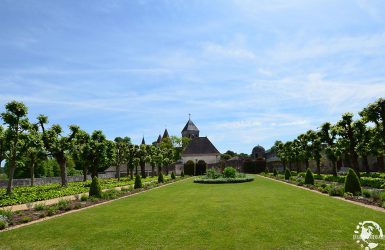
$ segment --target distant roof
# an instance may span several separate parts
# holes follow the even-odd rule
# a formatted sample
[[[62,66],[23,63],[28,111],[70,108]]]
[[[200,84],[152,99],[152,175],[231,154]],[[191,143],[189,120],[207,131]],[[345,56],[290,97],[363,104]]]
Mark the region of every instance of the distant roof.
[[[167,129],[166,128],[163,135],[163,139],[164,138],[170,137],[169,136]]]
[[[155,142],[160,143],[162,139],[161,135],[159,135],[157,141]]]
[[[189,119],[182,131],[182,132],[187,131],[199,131],[199,130],[196,126],[191,120],[192,119]]]
[[[183,154],[220,154],[220,153],[211,142],[207,137],[196,137],[191,140],[184,151]]]
[[[144,145],[145,145],[145,140],[143,136],[141,144]]]

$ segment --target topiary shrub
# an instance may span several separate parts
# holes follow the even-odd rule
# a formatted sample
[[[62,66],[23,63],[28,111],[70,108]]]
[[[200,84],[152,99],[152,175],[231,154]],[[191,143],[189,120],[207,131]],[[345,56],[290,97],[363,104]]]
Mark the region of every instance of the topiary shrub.
[[[286,169],[285,172],[285,180],[289,180],[291,176],[291,174],[290,170]]]
[[[345,185],[344,192],[349,192],[355,195],[359,195],[362,193],[361,186],[359,179],[357,175],[354,170],[350,168],[345,180]]]
[[[164,178],[162,173],[160,172],[158,176],[158,183],[164,183]]]
[[[176,179],[176,177],[173,171],[171,174],[171,179]]]
[[[207,165],[205,161],[201,160],[199,160],[196,165],[196,175],[204,175],[206,173]]]
[[[89,195],[91,197],[96,197],[100,198],[102,195],[102,191],[98,178],[95,176],[92,180],[92,182],[90,186]]]
[[[186,175],[188,175],[193,176],[194,174],[195,163],[191,160],[188,160],[184,165],[184,171]]]
[[[137,189],[142,188],[142,184],[140,175],[138,174],[136,174],[135,179],[134,189]]]
[[[274,167],[273,174],[274,176],[278,176],[278,172]]]
[[[226,167],[223,172],[224,179],[225,178],[235,178],[236,176],[236,170],[232,167]]]
[[[310,185],[314,185],[314,177],[312,172],[309,167],[306,172],[305,178],[305,182],[303,183]]]
[[[267,174],[269,173],[269,171],[267,167],[266,166],[264,173]]]
[[[181,175],[179,176],[184,177],[184,171],[181,171]]]

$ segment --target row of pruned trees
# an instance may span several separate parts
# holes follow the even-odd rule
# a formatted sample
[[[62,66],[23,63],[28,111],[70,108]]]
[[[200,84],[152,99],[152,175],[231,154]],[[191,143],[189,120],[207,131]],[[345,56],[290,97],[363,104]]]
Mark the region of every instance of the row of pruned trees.
[[[40,114],[34,122],[28,119],[28,108],[21,102],[13,101],[5,104],[5,111],[0,115],[3,121],[4,127],[0,125],[0,166],[4,160],[7,165],[8,184],[7,189],[7,194],[12,193],[14,173],[17,167],[28,165],[31,178],[31,186],[34,182],[34,169],[39,162],[48,159],[54,159],[60,167],[60,173],[62,182],[62,186],[67,186],[67,163],[69,158],[72,158],[78,168],[82,169],[85,181],[89,172],[92,177],[99,175],[97,173],[111,166],[116,166],[116,177],[120,180],[120,169],[123,165],[127,167],[127,171],[133,177],[134,168],[138,174],[138,166],[140,166],[142,176],[145,177],[145,163],[151,164],[153,171],[157,167],[159,173],[163,166],[168,166],[180,157],[184,146],[188,143],[185,138],[170,137],[164,138],[160,144],[154,145],[133,145],[129,137],[117,137],[114,141],[108,140],[101,130],[96,130],[90,134],[83,130],[79,126],[73,125],[69,126],[69,132],[65,133],[61,126],[57,124],[49,126],[48,117]]]
[[[282,161],[284,168],[288,167],[294,170],[293,166],[299,167],[301,163],[305,165],[307,169],[309,166],[309,160],[315,160],[317,168],[317,173],[320,174],[321,170],[321,162],[322,154],[325,154],[332,164],[333,168],[333,174],[337,176],[337,162],[343,161],[359,174],[359,159],[362,159],[362,163],[366,171],[369,172],[368,156],[371,155],[377,157],[377,164],[381,172],[385,170],[384,164],[385,144],[385,99],[381,98],[370,104],[359,113],[359,118],[355,120],[353,113],[347,113],[343,114],[341,119],[335,125],[328,122],[322,124],[318,131],[310,130],[305,133],[300,135],[296,139],[284,143],[280,141],[276,141],[273,148]]]

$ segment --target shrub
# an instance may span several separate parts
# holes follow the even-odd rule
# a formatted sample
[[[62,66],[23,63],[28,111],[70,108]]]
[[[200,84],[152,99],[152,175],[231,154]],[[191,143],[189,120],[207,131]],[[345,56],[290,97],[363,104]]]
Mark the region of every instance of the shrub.
[[[382,202],[382,194],[381,192],[377,190],[373,190],[372,192],[371,190],[371,198],[372,198],[374,202]]]
[[[31,221],[33,219],[29,218],[31,217],[25,216],[21,218],[21,222],[23,223],[27,223]]]
[[[274,167],[273,174],[275,176],[279,175],[278,174],[277,168],[276,170]]]
[[[361,177],[360,180],[361,185],[364,186],[371,187],[379,189],[384,185],[385,181],[385,180],[381,178],[365,177]]]
[[[80,201],[87,201],[88,200],[88,196],[86,194],[82,194],[80,198]]]
[[[74,209],[80,209],[81,208],[81,204],[80,203],[76,203],[74,206]]]
[[[160,172],[158,176],[158,183],[164,183],[164,178],[162,173]]]
[[[2,230],[6,228],[7,226],[7,222],[3,220],[0,220],[0,230]]]
[[[314,177],[312,172],[309,167],[306,172],[305,178],[305,182],[303,183],[310,185],[314,185]]]
[[[289,180],[291,176],[291,172],[287,169],[285,171],[285,180]]]
[[[58,209],[61,210],[69,210],[70,208],[70,202],[68,200],[60,199],[58,203],[57,204]]]
[[[267,167],[266,166],[264,173],[267,174],[269,173],[269,171]]]
[[[188,175],[193,176],[194,174],[195,163],[191,160],[187,161],[184,165],[184,171],[186,175]]]
[[[182,169],[181,174],[181,175],[179,176],[184,177],[184,171]]]
[[[171,174],[171,179],[176,179],[175,174],[173,171]]]
[[[102,198],[107,200],[110,199],[115,199],[119,197],[121,193],[121,192],[115,189],[110,189],[112,190],[109,190],[105,192],[102,194]]]
[[[15,213],[12,210],[8,209],[6,210],[0,209],[0,216],[2,217],[6,217],[8,221],[12,220],[13,218]]]
[[[135,189],[137,189],[142,188],[142,184],[140,175],[138,173],[135,178],[134,190]]]
[[[50,216],[51,216],[57,213],[58,211],[58,207],[56,206],[52,206],[48,207],[47,211],[47,215]]]
[[[329,195],[332,196],[343,196],[344,194],[344,189],[343,187],[331,185],[329,189],[328,190]]]
[[[89,196],[92,197],[96,197],[100,198],[102,195],[102,191],[99,181],[97,177],[94,177],[92,180],[92,181],[89,192]]]
[[[218,172],[213,168],[212,168],[208,170],[207,169],[206,177],[209,179],[216,179],[221,177],[221,174]]]
[[[35,211],[41,211],[45,209],[46,208],[45,204],[41,203],[39,203],[35,205],[34,208]]]
[[[362,192],[363,197],[368,198],[372,197],[371,196],[371,192],[369,190],[365,189],[363,189]]]
[[[207,179],[201,178],[203,179],[198,179],[194,180],[194,183],[209,184],[217,184],[234,183],[238,183],[249,182],[254,180],[254,178],[250,177],[246,177],[244,178],[225,178],[211,179]]]
[[[207,165],[205,161],[201,160],[199,160],[196,165],[196,175],[202,175],[206,173]]]
[[[129,187],[122,187],[121,190],[121,192],[129,192],[130,191]]]
[[[345,180],[345,192],[349,192],[355,195],[357,195],[361,194],[361,187],[359,179],[357,175],[354,171],[354,170],[350,168]]]
[[[224,179],[225,178],[235,178],[236,176],[236,170],[232,167],[226,167],[223,172]]]

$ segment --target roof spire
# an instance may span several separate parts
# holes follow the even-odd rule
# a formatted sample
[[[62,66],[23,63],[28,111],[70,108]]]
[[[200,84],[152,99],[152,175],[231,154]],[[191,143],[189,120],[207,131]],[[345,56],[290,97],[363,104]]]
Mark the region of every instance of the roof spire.
[[[189,120],[191,120],[191,113],[187,114],[189,115]]]
[[[145,145],[145,140],[143,135],[141,144],[144,145]]]

